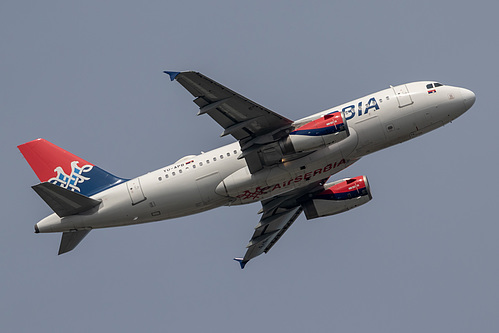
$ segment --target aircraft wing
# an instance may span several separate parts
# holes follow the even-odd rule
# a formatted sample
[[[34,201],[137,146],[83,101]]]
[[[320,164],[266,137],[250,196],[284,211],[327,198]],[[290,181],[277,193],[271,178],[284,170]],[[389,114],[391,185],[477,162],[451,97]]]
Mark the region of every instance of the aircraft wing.
[[[207,114],[225,129],[220,136],[231,135],[240,142],[242,153],[240,158],[246,158],[251,173],[261,170],[265,165],[270,165],[280,162],[282,156],[277,151],[277,147],[272,147],[272,143],[277,145],[276,141],[289,133],[293,121],[270,110],[233,91],[198,72],[173,72],[165,71],[170,77],[172,81],[176,80],[195,97],[194,101],[200,109],[198,115]]]
[[[243,269],[248,261],[264,253],[267,253],[290,227],[303,211],[301,204],[303,198],[310,194],[325,190],[323,186],[327,179],[321,181],[311,184],[304,188],[295,190],[280,196],[270,199],[262,201],[262,216],[256,227],[253,235],[247,246],[247,250],[243,258],[235,258],[240,264]]]

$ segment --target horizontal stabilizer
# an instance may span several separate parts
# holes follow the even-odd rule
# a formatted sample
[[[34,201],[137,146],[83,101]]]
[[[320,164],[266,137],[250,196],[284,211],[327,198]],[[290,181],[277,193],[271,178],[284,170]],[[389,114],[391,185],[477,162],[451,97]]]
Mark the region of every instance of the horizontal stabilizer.
[[[58,255],[60,255],[70,251],[74,249],[83,239],[90,231],[91,230],[77,230],[79,231],[75,231],[63,232],[61,239],[60,247],[59,250]]]
[[[31,186],[35,191],[52,209],[59,217],[63,217],[73,215],[84,212],[100,204],[99,200],[92,199],[83,195],[48,182],[44,182],[37,185]]]

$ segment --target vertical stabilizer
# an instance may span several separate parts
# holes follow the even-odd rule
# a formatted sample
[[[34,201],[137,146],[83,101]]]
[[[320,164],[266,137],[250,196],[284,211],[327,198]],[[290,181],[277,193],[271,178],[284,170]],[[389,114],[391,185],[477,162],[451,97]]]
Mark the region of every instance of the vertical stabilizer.
[[[41,182],[48,182],[78,193],[86,196],[90,196],[128,180],[113,175],[85,160],[43,139],[37,139],[18,146],[19,149]]]

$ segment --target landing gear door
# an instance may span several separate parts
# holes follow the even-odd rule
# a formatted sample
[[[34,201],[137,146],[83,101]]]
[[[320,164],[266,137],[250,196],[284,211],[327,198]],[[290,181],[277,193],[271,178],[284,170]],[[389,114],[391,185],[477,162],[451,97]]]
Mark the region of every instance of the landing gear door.
[[[400,108],[413,104],[413,101],[406,85],[404,84],[405,85],[401,85],[393,87],[392,88],[397,98],[399,104],[399,108]]]
[[[139,178],[135,178],[127,182],[127,186],[129,194],[131,199],[132,205],[134,205],[146,200],[146,198],[143,193]]]

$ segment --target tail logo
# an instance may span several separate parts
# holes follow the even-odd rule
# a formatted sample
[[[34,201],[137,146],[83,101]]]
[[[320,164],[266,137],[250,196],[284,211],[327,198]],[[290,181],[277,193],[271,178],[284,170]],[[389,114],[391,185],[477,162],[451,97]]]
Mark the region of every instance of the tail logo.
[[[58,174],[47,181],[61,187],[74,191],[80,192],[81,190],[77,185],[85,181],[91,179],[82,175],[82,173],[86,173],[92,170],[93,166],[91,165],[78,166],[79,161],[71,161],[71,174],[66,174],[61,166],[56,167],[54,170]]]

